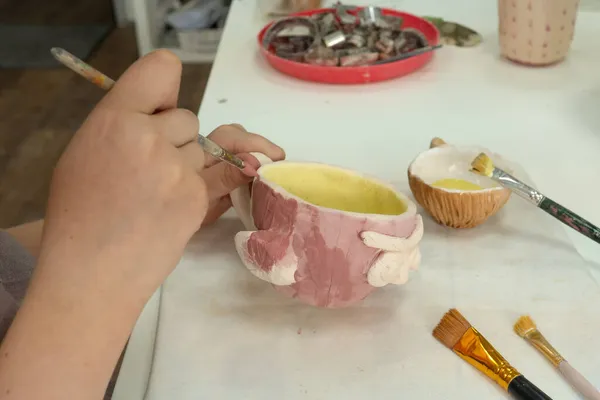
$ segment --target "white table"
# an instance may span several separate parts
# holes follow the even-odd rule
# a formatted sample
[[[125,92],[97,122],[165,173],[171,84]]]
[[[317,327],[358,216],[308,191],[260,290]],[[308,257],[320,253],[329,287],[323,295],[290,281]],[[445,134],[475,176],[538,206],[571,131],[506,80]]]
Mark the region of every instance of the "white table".
[[[249,130],[261,133],[285,148],[290,159],[323,161],[357,169],[390,181],[405,181],[407,164],[427,146],[432,136],[440,136],[450,143],[485,146],[523,165],[532,179],[545,193],[599,225],[600,210],[598,206],[600,162],[600,42],[598,34],[599,13],[589,11],[594,4],[588,0],[578,18],[575,39],[568,60],[554,67],[539,69],[524,68],[499,59],[496,31],[497,22],[495,2],[472,0],[439,1],[431,0],[380,0],[381,4],[423,15],[438,15],[473,27],[484,35],[484,44],[474,49],[444,48],[438,51],[432,62],[422,70],[410,76],[382,83],[358,86],[330,86],[299,81],[276,72],[258,55],[255,35],[266,22],[259,14],[254,0],[234,0],[227,24],[199,114],[202,132],[208,133],[222,123],[240,122]],[[154,342],[161,295],[159,291],[147,305],[132,336],[114,395],[115,400],[143,399],[154,356]],[[592,242],[568,230],[568,234],[583,257],[600,262],[600,249]],[[336,398],[334,394],[311,394],[305,398]],[[590,378],[600,385],[600,375],[598,371]],[[213,238],[216,242],[233,240],[229,237]],[[466,384],[475,377],[459,377]],[[502,393],[495,391],[496,398],[504,398]],[[397,393],[389,398],[400,398],[403,394]],[[540,357],[531,350],[530,358]],[[172,365],[173,370],[176,375],[178,365]],[[457,358],[449,352],[446,357]]]

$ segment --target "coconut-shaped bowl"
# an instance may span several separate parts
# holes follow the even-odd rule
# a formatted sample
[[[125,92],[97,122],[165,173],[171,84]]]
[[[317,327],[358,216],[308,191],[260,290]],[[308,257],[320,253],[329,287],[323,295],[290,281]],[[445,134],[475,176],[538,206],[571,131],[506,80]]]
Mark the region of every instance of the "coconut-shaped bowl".
[[[470,228],[480,225],[502,208],[509,199],[511,192],[491,179],[474,173],[470,171],[471,163],[480,153],[484,152],[491,158],[495,165],[510,173],[512,169],[503,158],[481,147],[462,147],[450,145],[437,138],[431,142],[431,148],[418,155],[411,163],[408,169],[408,177],[410,188],[416,200],[435,221],[443,225],[455,228]],[[448,181],[465,183],[459,188],[438,187],[440,181]]]

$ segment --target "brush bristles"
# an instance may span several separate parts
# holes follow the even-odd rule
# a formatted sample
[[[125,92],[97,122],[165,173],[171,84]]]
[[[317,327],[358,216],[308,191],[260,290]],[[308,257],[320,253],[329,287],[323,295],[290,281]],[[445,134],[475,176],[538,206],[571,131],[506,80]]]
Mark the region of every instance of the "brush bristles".
[[[491,176],[494,170],[494,166],[492,160],[484,153],[480,153],[473,161],[471,164],[471,169],[472,171],[484,176]]]
[[[527,316],[521,316],[516,322],[514,325],[514,330],[520,337],[524,337],[531,331],[537,328],[534,322],[531,317]]]
[[[458,310],[454,309],[450,309],[442,318],[432,333],[434,337],[451,350],[462,337],[469,328],[471,328],[471,324],[466,320]]]

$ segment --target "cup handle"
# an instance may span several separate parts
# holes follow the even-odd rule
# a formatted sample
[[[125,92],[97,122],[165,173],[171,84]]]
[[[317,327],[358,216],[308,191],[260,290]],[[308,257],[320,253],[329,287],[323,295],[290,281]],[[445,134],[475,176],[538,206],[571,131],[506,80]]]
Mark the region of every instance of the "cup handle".
[[[244,185],[231,192],[230,196],[234,210],[248,231],[256,231],[257,229],[254,223],[251,210],[251,195],[249,185]],[[261,166],[274,162],[269,157],[261,153],[254,152],[251,153],[259,162]]]

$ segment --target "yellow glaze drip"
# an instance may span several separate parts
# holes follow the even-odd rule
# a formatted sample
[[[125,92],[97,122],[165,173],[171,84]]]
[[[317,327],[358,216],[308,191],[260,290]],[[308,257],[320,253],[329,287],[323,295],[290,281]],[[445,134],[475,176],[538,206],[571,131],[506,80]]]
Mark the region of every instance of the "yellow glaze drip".
[[[288,192],[314,205],[351,212],[371,214],[398,215],[406,211],[407,205],[396,195],[394,191],[376,182],[349,172],[323,165],[299,164],[290,163],[270,166],[264,169],[261,174],[265,179],[280,186]]]
[[[432,186],[440,188],[448,189],[469,191],[478,190],[484,189],[480,186],[471,182],[465,180],[459,179],[447,178],[449,179],[442,179],[437,181],[432,184]]]

